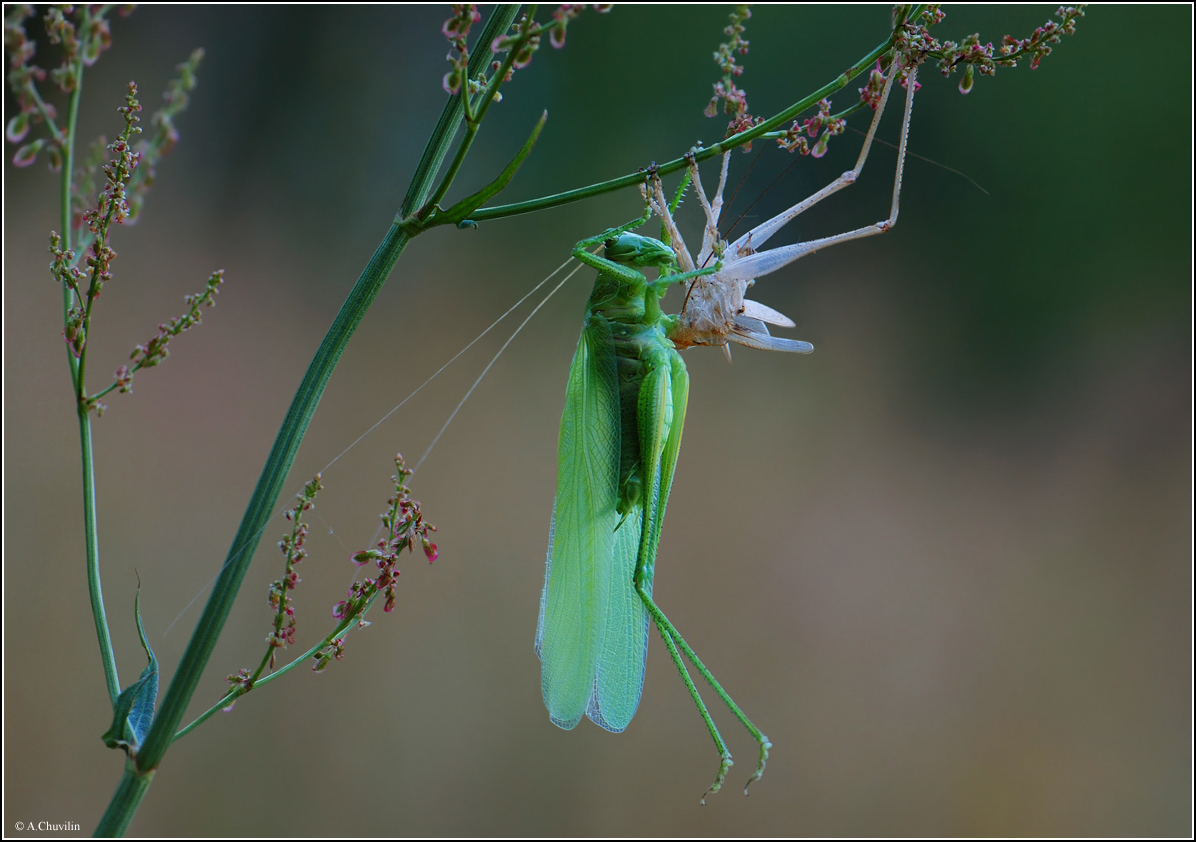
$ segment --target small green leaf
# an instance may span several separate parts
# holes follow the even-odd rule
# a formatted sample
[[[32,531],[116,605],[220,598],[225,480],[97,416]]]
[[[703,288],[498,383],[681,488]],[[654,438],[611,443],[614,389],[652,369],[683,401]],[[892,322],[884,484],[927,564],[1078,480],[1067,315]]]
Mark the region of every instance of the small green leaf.
[[[137,680],[122,691],[115,704],[113,724],[101,738],[109,748],[123,748],[130,756],[135,755],[150,728],[154,715],[159,683],[158,661],[145,635],[139,610],[139,589],[135,601],[135,618],[140,639],[148,659],[148,664]]]
[[[523,162],[531,152],[547,119],[547,112],[544,111],[526,142],[514,158],[499,175],[495,180],[481,190],[459,202],[450,208],[442,212],[441,218],[444,223],[460,224],[464,221],[468,221],[468,217],[483,204],[497,195],[508,185]]]

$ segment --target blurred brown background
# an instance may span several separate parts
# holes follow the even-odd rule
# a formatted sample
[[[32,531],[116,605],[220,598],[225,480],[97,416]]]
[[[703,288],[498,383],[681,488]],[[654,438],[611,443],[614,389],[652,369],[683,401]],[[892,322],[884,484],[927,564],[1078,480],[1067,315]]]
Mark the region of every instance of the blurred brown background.
[[[555,478],[555,443],[565,379],[592,273],[579,273],[510,346],[413,481],[442,547],[439,562],[406,561],[397,611],[350,638],[346,658],[318,677],[304,668],[250,696],[171,749],[130,832],[140,835],[1186,835],[1191,832],[1190,7],[1096,8],[1038,69],[1003,70],[965,96],[929,69],[915,106],[910,149],[980,181],[989,197],[941,167],[910,160],[895,233],[823,252],[759,283],[756,297],[797,318],[812,357],[695,349],[685,441],[658,560],[657,598],[683,633],[775,745],[765,778],[743,799],[755,745],[723,709],[711,704],[738,761],[723,792],[698,808],[717,756],[659,640],[653,640],[642,708],[623,736],[585,724],[568,734],[548,723],[532,647]],[[144,666],[131,615],[138,575],[146,627],[169,680],[202,601],[166,629],[217,570],[292,392],[333,315],[391,221],[443,101],[445,8],[146,7],[113,24],[114,47],[87,77],[81,138],[117,131],[123,84],[136,78],[148,108],[192,47],[206,47],[199,87],[139,225],[116,233],[116,276],[101,299],[90,359],[94,387],[218,268],[228,273],[218,306],[95,425],[103,582],[124,684]],[[60,296],[45,271],[57,180],[42,167],[5,167],[5,808],[8,821],[74,821],[90,833],[120,777],[123,758],[98,740],[110,723],[84,582],[77,437],[60,334]],[[453,195],[486,183],[515,151],[543,107],[551,115],[539,145],[503,199],[528,198],[622,174],[722,135],[722,122],[703,119],[727,8],[635,7],[575,20],[563,53],[546,49],[503,91]],[[437,229],[410,246],[339,366],[291,476],[293,492],[570,253],[573,243],[639,212],[632,193],[462,231]],[[324,633],[384,505],[395,450],[417,458],[510,328],[503,326],[327,472],[296,602],[304,647]],[[886,9],[759,7],[749,24],[746,86],[756,114],[771,114],[823,84],[886,37]],[[267,534],[192,708],[198,714],[224,691],[224,675],[258,661],[269,622],[265,587],[280,571],[281,519]],[[780,242],[844,231],[885,215],[895,152],[877,148],[860,184],[797,221]],[[860,136],[847,132],[823,160],[803,159],[750,213],[761,219],[828,182],[853,162]],[[1053,7],[950,8],[938,37],[1027,35]],[[755,166],[728,220],[758,196],[790,159],[770,148]],[[881,132],[896,139],[896,107]],[[736,155],[733,181],[752,159]]]

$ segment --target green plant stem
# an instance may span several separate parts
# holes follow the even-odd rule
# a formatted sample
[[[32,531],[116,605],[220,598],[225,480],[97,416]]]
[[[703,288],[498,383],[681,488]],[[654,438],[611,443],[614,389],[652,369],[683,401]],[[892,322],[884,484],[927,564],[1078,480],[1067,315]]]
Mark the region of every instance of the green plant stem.
[[[519,4],[505,4],[497,6],[485,26],[469,61],[466,83],[462,85],[461,91],[449,99],[420,161],[410,186],[401,206],[400,217],[406,218],[425,205],[435,185],[434,176],[439,170],[450,148],[464,111],[463,97],[468,96],[468,79],[476,76],[489,62],[489,44],[509,29],[519,11]]]
[[[128,826],[148,788],[149,781],[172,741],[221,631],[263,531],[273,515],[275,504],[303,437],[333,371],[349,341],[413,234],[399,225],[408,208],[420,207],[433,190],[434,180],[460,124],[463,109],[458,95],[449,101],[423,153],[403,204],[403,208],[360,276],[316,352],[286,414],[212,592],[134,764],[130,765],[96,831],[97,836],[119,835]],[[481,43],[487,44],[507,29],[518,11],[518,6],[500,6],[493,12],[482,32]],[[470,75],[476,74],[488,59],[487,50],[476,50],[470,61]],[[130,775],[139,780],[130,783]]]
[[[410,235],[394,223],[351,292],[317,351],[288,410],[211,595],[164,699],[138,758],[138,769],[146,773],[156,767],[175,732],[225,621],[265,526],[273,516],[275,505],[300,444],[328,381],[349,340],[410,239]]]
[[[710,146],[693,151],[692,158],[699,163],[759,138],[794,118],[823,99],[846,87],[852,79],[864,72],[878,59],[893,47],[903,19],[886,40],[834,80],[808,96],[754,127]],[[642,170],[614,179],[532,200],[480,209],[471,214],[471,221],[480,222],[548,209],[642,183],[646,176]],[[687,168],[690,154],[656,166],[657,175],[664,176]],[[910,18],[921,12],[916,7]]]
[[[106,688],[113,705],[120,693],[119,677],[104,604],[99,562],[98,529],[96,510],[95,478],[90,413],[85,399],[84,368],[82,361],[76,358],[68,346],[67,351],[68,364],[75,393],[79,426],[83,496],[86,569],[90,603],[99,646]],[[80,59],[75,69],[76,83],[71,95],[65,131],[60,191],[60,206],[63,249],[71,249],[71,195],[78,110],[82,92],[84,66]],[[63,284],[63,319],[65,325],[67,314],[74,302],[75,295],[69,286]]]
[[[510,47],[500,67],[494,72],[475,109],[470,101],[467,80],[463,86],[461,95],[466,106],[466,122],[465,133],[443,178],[432,196],[421,210],[421,215],[433,211],[449,189],[465,159],[486,114],[514,61],[515,57],[533,34],[539,34],[541,30],[532,20],[537,6],[532,6],[524,20],[522,30],[515,44]],[[479,40],[477,49],[489,49],[489,43]]]
[[[96,836],[120,836],[124,834],[153,778],[153,773],[143,774],[137,771],[134,761],[130,759],[126,764],[125,772],[96,831]]]
[[[189,724],[178,731],[174,736],[175,741],[185,736],[216,713],[228,707],[228,705],[247,693],[276,679],[296,668],[301,664],[313,658],[315,654],[329,645],[336,639],[344,634],[365,617],[377,598],[376,592],[361,612],[340,622],[333,631],[321,641],[283,667],[262,678],[255,678],[250,688],[237,687],[227,693],[224,697]]]
[[[137,757],[132,774],[147,778],[152,775],[175,736],[180,721],[185,712],[225,622],[264,529],[274,514],[274,507],[304,435],[334,369],[355,330],[384,283],[411,237],[395,222],[375,252],[320,345],[288,409],[211,594]],[[95,834],[101,836],[121,834],[136,810],[147,787],[132,790],[137,796],[116,804],[128,788],[123,780]]]
[[[105,683],[111,702],[114,706],[120,691],[119,678],[104,604],[99,564],[98,529],[96,513],[96,499],[90,414],[85,405],[81,403],[78,414],[82,471],[87,577],[90,601],[103,665]]]

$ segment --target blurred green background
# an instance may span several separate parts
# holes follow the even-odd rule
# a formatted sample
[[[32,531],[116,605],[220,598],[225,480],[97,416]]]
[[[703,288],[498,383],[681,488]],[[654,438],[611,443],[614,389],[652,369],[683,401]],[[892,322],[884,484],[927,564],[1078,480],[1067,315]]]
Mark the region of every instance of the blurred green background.
[[[644,700],[627,733],[613,737],[586,722],[568,734],[548,723],[532,648],[555,477],[556,429],[591,272],[579,273],[508,348],[413,481],[428,518],[439,526],[440,561],[407,560],[397,610],[350,639],[345,659],[317,677],[304,668],[246,698],[171,749],[130,832],[141,836],[310,835],[622,836],[911,835],[1188,835],[1191,831],[1191,8],[1096,7],[1043,64],[980,78],[968,97],[928,68],[914,108],[910,151],[966,173],[990,192],[918,158],[907,163],[900,222],[892,234],[824,251],[760,282],[754,296],[796,318],[812,357],[693,349],[686,437],[658,560],[658,601],[775,747],[765,777],[742,797],[755,746],[724,710],[712,707],[738,761],[723,792],[697,807],[718,758],[658,639],[652,642]],[[208,50],[192,105],[139,224],[116,233],[115,280],[104,289],[91,346],[94,387],[219,267],[227,271],[218,306],[95,425],[103,583],[124,683],[144,666],[131,615],[138,576],[146,627],[169,680],[202,601],[167,629],[217,571],[291,394],[334,313],[389,225],[443,102],[444,7],[145,7],[113,24],[114,47],[87,76],[81,138],[116,133],[124,83],[137,79],[148,111],[193,46]],[[5,809],[9,820],[97,822],[121,774],[123,757],[100,744],[109,719],[84,582],[77,434],[61,342],[60,295],[46,272],[57,181],[41,166],[5,169]],[[727,7],[628,7],[574,21],[565,51],[542,50],[494,108],[453,196],[490,181],[547,108],[545,134],[503,199],[525,199],[622,174],[721,136],[724,123],[703,118]],[[464,231],[437,229],[410,245],[338,367],[288,483],[293,492],[570,253],[573,243],[639,212],[629,192]],[[322,635],[384,508],[394,451],[418,457],[510,328],[506,324],[326,472],[296,603],[304,647]],[[880,7],[759,7],[748,25],[747,87],[755,114],[771,114],[825,83],[885,38],[889,11]],[[197,714],[224,692],[224,675],[257,662],[269,624],[266,585],[280,573],[281,519],[268,532],[192,707]],[[783,243],[848,230],[885,216],[895,152],[877,147],[861,181],[784,231]],[[860,137],[848,131],[822,160],[803,159],[749,212],[759,220],[832,180],[855,160]],[[1053,12],[1049,7],[949,7],[938,37],[1026,35]],[[734,219],[791,160],[766,148],[725,219]],[[897,139],[896,107],[880,134]],[[753,157],[735,155],[733,183]]]

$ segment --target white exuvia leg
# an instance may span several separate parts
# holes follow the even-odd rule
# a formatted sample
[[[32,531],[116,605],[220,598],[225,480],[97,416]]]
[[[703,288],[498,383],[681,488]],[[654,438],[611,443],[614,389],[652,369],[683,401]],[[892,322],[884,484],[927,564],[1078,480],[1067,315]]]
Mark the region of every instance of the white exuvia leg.
[[[707,265],[721,237],[718,228],[718,223],[723,203],[723,197],[728,174],[731,151],[723,154],[718,186],[712,201],[708,201],[700,179],[700,175],[697,165],[691,162],[690,171],[693,183],[706,217],[706,224],[703,235],[702,247],[695,262],[701,266]]]
[[[724,156],[718,188],[712,200],[708,200],[702,187],[697,165],[691,161],[690,171],[706,217],[702,249],[695,262],[672,218],[658,177],[652,180],[651,192],[644,190],[653,211],[659,216],[676,252],[679,267],[685,272],[709,264],[717,250],[721,264],[718,273],[696,278],[689,284],[684,304],[668,337],[681,349],[693,345],[724,345],[731,341],[757,348],[807,353],[813,349],[808,343],[771,337],[765,324],[793,325],[791,321],[772,310],[744,299],[747,286],[753,281],[823,247],[886,232],[897,220],[900,192],[916,78],[916,68],[910,68],[890,216],[886,220],[845,233],[759,252],[757,248],[793,219],[818,202],[855,182],[863,169],[888,97],[901,68],[892,66],[855,167],[814,194],[748,232],[728,246],[720,244],[717,225],[722,206],[729,158]]]
[[[681,234],[669,212],[668,203],[664,195],[661,180],[654,174],[651,179],[652,191],[648,200],[652,209],[660,218],[664,227],[668,234],[671,241],[671,246],[676,254],[680,269],[685,272],[692,271],[696,268],[694,262]]]
[[[907,91],[890,214],[886,220],[845,233],[811,241],[798,243],[748,255],[738,260],[728,261],[719,275],[726,280],[746,280],[766,275],[804,256],[827,246],[886,232],[896,223],[899,210],[899,198],[916,82],[916,68],[911,68],[907,82]],[[854,182],[864,164],[888,91],[897,75],[894,67],[855,169],[846,173],[830,185],[792,208],[757,227],[731,245],[727,252],[735,255],[740,245],[750,242],[753,247],[769,237],[784,224],[823,198]]]
[[[757,249],[782,227],[812,206],[856,181],[863,170],[878,126],[883,114],[892,87],[899,73],[898,68],[892,67],[873,120],[867,133],[854,169],[846,172],[833,182],[787,210],[754,228],[733,242],[728,249],[732,253],[738,253],[748,248]],[[898,165],[898,184],[904,157],[904,149],[912,107],[913,91],[916,86],[916,68],[911,70],[907,84],[908,88]]]

